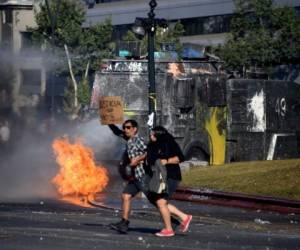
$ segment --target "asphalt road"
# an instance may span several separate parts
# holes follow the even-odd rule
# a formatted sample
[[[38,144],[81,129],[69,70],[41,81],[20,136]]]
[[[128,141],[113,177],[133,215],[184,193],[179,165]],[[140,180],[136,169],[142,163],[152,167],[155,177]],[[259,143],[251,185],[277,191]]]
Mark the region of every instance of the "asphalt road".
[[[160,238],[155,236],[155,232],[159,231],[162,227],[161,218],[155,209],[143,198],[136,199],[133,204],[133,210],[130,221],[130,229],[128,234],[122,234],[110,229],[108,225],[119,220],[120,216],[120,204],[119,195],[123,187],[118,178],[111,178],[109,185],[104,193],[97,195],[92,207],[82,207],[54,199],[38,199],[22,201],[11,203],[0,201],[0,250],[81,250],[100,249],[107,250],[164,249],[168,250],[185,249],[197,250],[208,249],[300,249],[300,214],[282,214],[257,210],[250,210],[179,201],[171,201],[186,212],[193,214],[193,220],[188,233],[184,234],[177,232],[175,236],[170,238]],[[111,177],[115,173],[111,170]]]
[[[281,214],[268,212],[244,210],[233,208],[205,205],[174,201],[176,205],[193,214],[194,218],[191,224],[189,232],[185,234],[178,233],[172,238],[159,238],[154,235],[162,226],[159,215],[153,208],[149,207],[145,199],[141,198],[135,201],[134,205],[137,209],[133,210],[128,234],[119,234],[108,227],[109,223],[117,221],[120,215],[119,209],[103,209],[99,207],[87,208],[69,204],[58,200],[35,200],[24,203],[0,203],[0,250],[29,250],[41,249],[46,250],[79,249],[83,250],[96,249],[132,250],[139,249],[247,249],[300,249],[300,216],[292,214]]]

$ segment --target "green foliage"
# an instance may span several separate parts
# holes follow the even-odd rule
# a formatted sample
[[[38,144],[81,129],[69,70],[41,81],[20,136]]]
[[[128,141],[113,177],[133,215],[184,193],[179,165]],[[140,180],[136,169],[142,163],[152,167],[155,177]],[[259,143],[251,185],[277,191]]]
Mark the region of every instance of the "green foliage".
[[[172,26],[165,31],[164,29],[158,27],[156,39],[156,44],[158,45],[164,43],[171,43],[175,44],[175,48],[178,53],[180,54],[182,50],[182,46],[180,42],[180,36],[182,36],[184,32],[184,28],[180,21],[177,21],[172,29]],[[156,47],[159,52],[160,48],[158,46]]]
[[[174,43],[176,51],[180,54],[182,50],[182,46],[179,39],[183,34],[184,30],[183,26],[180,21],[177,21],[174,26],[175,27],[169,27],[168,29],[164,29],[160,27],[158,27],[156,31],[155,42],[155,50],[157,51],[161,51],[161,44],[164,43]],[[124,36],[121,41],[139,41],[141,42],[141,53],[145,55],[148,51],[147,46],[148,45],[147,40],[147,35],[140,41],[131,30],[129,30]]]
[[[50,5],[50,10],[52,18],[52,22],[46,7],[46,4],[40,4],[40,11],[35,11],[35,17],[37,25],[37,28],[29,28],[27,29],[33,33],[33,38],[35,42],[43,46],[45,51],[57,57],[55,61],[58,72],[67,71],[67,64],[64,49],[64,45],[67,45],[69,50],[72,61],[73,69],[75,75],[82,74],[88,61],[90,61],[91,69],[93,70],[97,70],[100,60],[105,57],[112,57],[112,52],[113,46],[111,39],[113,28],[110,20],[95,25],[88,28],[84,28],[82,27],[85,20],[85,11],[83,5],[78,1],[71,0],[51,1],[48,0]]]
[[[64,93],[63,108],[66,113],[72,114],[75,110],[74,102],[75,100],[75,92],[73,86],[73,84],[71,78],[68,78],[67,84],[68,83],[66,88],[65,89]]]
[[[50,12],[48,11],[46,1],[40,5],[39,11],[35,10],[35,16],[37,28],[27,28],[32,34],[33,39],[38,45],[42,46],[45,53],[50,60],[48,62],[56,74],[65,74],[69,71],[66,53],[64,46],[66,45],[68,49],[72,66],[72,70],[76,79],[80,77],[82,79],[78,87],[77,96],[75,96],[74,85],[69,78],[68,82],[68,86],[65,91],[64,96],[64,110],[72,116],[77,116],[81,109],[88,105],[90,96],[90,91],[88,82],[85,76],[85,71],[88,64],[91,71],[96,71],[100,65],[100,61],[104,58],[113,58],[113,53],[114,45],[111,40],[113,28],[110,19],[87,28],[83,28],[83,24],[85,20],[85,10],[80,1],[72,0],[48,0]],[[75,98],[77,98],[79,106],[75,107]]]
[[[274,65],[288,63],[298,59],[300,55],[300,21],[294,9],[289,7],[276,7],[272,5],[272,0],[236,0],[236,13],[231,23],[231,31],[225,44],[216,49],[216,53],[225,61],[227,68],[240,71],[252,67],[261,67],[266,69]]]
[[[78,99],[79,103],[83,105],[88,106],[90,102],[91,93],[90,91],[90,87],[87,80],[85,79],[83,80],[82,80],[78,86]]]
[[[80,116],[85,116],[84,111],[89,105],[90,104],[90,100],[91,94],[90,87],[88,83],[88,80],[84,78],[80,82],[77,87],[77,95],[78,105],[76,108],[74,104],[75,102],[75,93],[73,85],[71,78],[68,78],[68,83],[66,88],[65,89],[64,94],[63,107],[64,111],[68,114],[70,119],[75,119],[79,117]]]
[[[139,40],[135,35],[133,32],[134,31],[128,30],[126,34],[123,36],[122,40],[125,41],[139,41]]]
[[[92,70],[97,70],[100,64],[100,61],[104,58],[113,58],[114,44],[112,41],[112,37],[113,27],[110,20],[105,20],[103,23],[99,23],[95,25],[83,30],[80,42],[80,46],[78,47],[77,54],[81,55],[79,61],[83,58],[90,61],[90,66]]]

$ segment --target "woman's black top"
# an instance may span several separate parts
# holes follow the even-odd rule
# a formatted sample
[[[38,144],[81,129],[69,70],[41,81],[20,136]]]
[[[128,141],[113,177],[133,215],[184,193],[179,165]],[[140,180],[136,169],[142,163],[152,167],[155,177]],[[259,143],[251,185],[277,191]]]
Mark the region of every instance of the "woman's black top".
[[[184,157],[182,152],[178,144],[171,135],[167,135],[169,136],[165,136],[158,142],[153,142],[149,143],[148,148],[147,156],[147,160],[150,165],[153,165],[157,159],[168,159],[176,156],[178,157],[180,162],[184,161]],[[180,180],[182,179],[181,174],[181,172],[179,164],[166,164],[167,176],[167,178],[176,180]]]

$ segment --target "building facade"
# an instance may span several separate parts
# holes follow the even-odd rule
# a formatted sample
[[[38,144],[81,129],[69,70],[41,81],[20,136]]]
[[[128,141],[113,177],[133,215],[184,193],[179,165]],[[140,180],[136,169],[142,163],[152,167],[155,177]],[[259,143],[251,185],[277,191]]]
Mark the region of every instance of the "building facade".
[[[42,59],[38,49],[33,47],[27,27],[34,27],[35,25],[33,8],[34,8],[35,1],[23,0],[0,0],[0,42],[1,54],[0,59],[3,64],[10,64],[13,72],[13,81],[11,93],[12,106],[14,111],[18,113],[22,107],[35,106],[39,103],[41,98],[45,95],[46,87],[46,74]]]
[[[164,18],[168,20],[170,24],[174,23],[180,20],[184,27],[185,31],[184,36],[180,38],[183,43],[188,42],[208,46],[220,44],[224,43],[226,37],[226,33],[229,32],[229,27],[230,21],[235,11],[234,0],[179,0],[157,0],[157,6],[155,12],[157,18]],[[110,17],[115,28],[115,39],[118,40],[132,27],[136,17],[146,17],[150,9],[149,4],[150,0],[97,0],[89,0],[86,2],[91,3],[87,11],[86,26],[103,21]],[[274,4],[279,5],[287,5],[295,8],[300,12],[300,0],[274,0]]]

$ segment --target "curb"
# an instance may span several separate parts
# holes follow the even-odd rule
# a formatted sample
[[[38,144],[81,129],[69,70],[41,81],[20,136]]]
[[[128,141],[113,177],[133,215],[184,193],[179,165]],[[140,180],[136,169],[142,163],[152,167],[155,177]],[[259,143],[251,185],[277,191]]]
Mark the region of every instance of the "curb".
[[[171,199],[176,200],[211,205],[232,207],[248,209],[255,210],[259,210],[272,211],[287,214],[300,214],[300,201],[296,200],[282,199],[273,197],[265,196],[246,195],[241,193],[236,193],[226,192],[204,188],[198,188],[198,189],[186,187],[179,187],[173,195]],[[93,196],[89,196],[87,200],[90,205],[110,210],[118,210],[121,208],[117,208],[108,205],[102,202],[98,202]],[[141,209],[137,208],[134,212],[145,212],[145,208]]]
[[[226,192],[214,190],[203,188],[196,189],[187,187],[181,187],[177,189],[172,198],[176,200],[188,201],[208,204],[215,205],[229,206],[253,209],[259,209],[279,212],[284,213],[295,213],[300,214],[300,201],[294,200],[284,199],[266,196],[246,195],[247,194]]]

